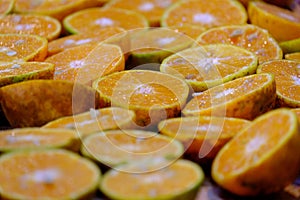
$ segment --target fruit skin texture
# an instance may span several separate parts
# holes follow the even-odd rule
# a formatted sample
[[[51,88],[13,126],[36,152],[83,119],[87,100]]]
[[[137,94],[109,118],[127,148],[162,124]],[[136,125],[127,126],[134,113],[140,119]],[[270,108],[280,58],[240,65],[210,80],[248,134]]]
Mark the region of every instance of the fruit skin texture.
[[[298,23],[294,21],[286,20],[288,19],[278,16],[274,16],[274,14],[269,13],[260,9],[255,6],[256,2],[255,1],[251,1],[248,5],[248,12],[250,23],[256,25],[269,31],[274,38],[279,42],[295,39],[300,37],[300,23]],[[259,3],[266,4],[258,0],[258,4]],[[282,8],[278,8],[283,10],[285,10]],[[272,6],[274,5],[269,5]]]
[[[216,163],[213,163],[212,170],[212,177],[220,186],[233,193],[242,196],[251,196],[274,193],[280,191],[297,177],[300,167],[300,150],[299,146],[300,142],[300,130],[299,121],[297,124],[297,117],[295,114],[293,120],[295,124],[292,131],[295,132],[289,136],[290,138],[280,141],[282,147],[272,149],[268,154],[258,159],[264,159],[264,162],[259,162],[248,168],[248,171],[243,170],[228,172],[231,174],[226,174],[226,178],[223,174],[218,174]],[[218,160],[223,151],[227,150],[230,145],[226,145],[218,154],[214,162]],[[273,112],[278,112],[274,110],[256,119],[267,117],[269,115]],[[242,135],[243,131],[238,134]],[[271,130],[269,134],[273,134]]]
[[[48,80],[29,80],[26,81],[5,86],[0,89],[0,96],[2,109],[7,119],[12,127],[21,127],[40,126],[52,120],[62,117],[87,111],[91,108],[98,107],[99,96],[97,92],[91,88],[78,83],[76,84],[68,81]]]

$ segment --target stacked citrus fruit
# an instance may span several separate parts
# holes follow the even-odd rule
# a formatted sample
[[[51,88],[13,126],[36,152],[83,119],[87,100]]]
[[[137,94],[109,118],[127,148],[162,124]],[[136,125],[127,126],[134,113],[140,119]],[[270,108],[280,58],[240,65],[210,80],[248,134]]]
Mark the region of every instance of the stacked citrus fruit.
[[[300,170],[300,61],[300,14],[292,8],[281,7],[280,1],[244,0],[137,0],[132,1],[116,0],[66,0],[62,1],[44,0],[0,0],[0,121],[1,127],[0,136],[0,198],[7,199],[128,199],[200,199],[213,194],[218,199],[223,198],[222,191],[226,191],[228,198],[233,200],[253,196],[258,198],[278,192],[284,199],[287,192],[297,196],[290,188],[300,189],[295,182]],[[225,190],[207,190],[207,187],[219,187]]]

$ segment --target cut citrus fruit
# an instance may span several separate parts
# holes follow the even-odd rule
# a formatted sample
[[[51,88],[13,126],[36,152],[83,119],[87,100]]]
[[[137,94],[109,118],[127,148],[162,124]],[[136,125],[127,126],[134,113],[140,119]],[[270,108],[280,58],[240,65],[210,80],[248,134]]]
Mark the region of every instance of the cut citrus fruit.
[[[141,199],[153,200],[158,199],[195,199],[199,188],[204,181],[204,172],[200,166],[188,160],[181,159],[164,168],[146,173],[130,173],[126,172],[127,168],[131,168],[132,172],[134,168],[138,171],[142,164],[138,163],[134,165],[124,166],[124,171],[119,171],[112,169],[106,172],[103,177],[100,187],[101,191],[110,199],[119,199],[121,200],[130,199],[134,200]]]
[[[289,60],[293,60],[299,62],[300,64],[300,50],[299,52],[289,53],[285,54],[285,59]]]
[[[300,108],[292,108],[291,110],[296,113],[296,114],[298,118],[300,123]]]
[[[182,111],[185,116],[197,116],[202,115],[221,116],[234,117],[252,120],[258,116],[271,109],[274,108],[276,100],[276,89],[274,75],[266,73],[256,74],[247,76],[240,78],[234,80],[215,87],[209,89],[201,93],[195,93],[193,98],[189,101]]]
[[[131,32],[131,44],[130,46],[131,50],[128,65],[136,66],[149,63],[161,63],[163,59],[172,54],[181,50],[188,48],[192,44],[194,40],[184,34],[179,33],[170,29],[164,28],[153,28],[149,29],[139,29]]]
[[[109,107],[107,108],[103,108],[95,110],[96,109],[90,109],[90,111],[71,116],[63,117],[57,119],[48,123],[43,126],[45,128],[58,128],[73,129],[77,131],[80,135],[80,136],[84,137],[90,134],[95,133],[100,131],[104,131],[118,129],[129,129],[132,125],[135,118],[135,112],[126,109],[115,107]]]
[[[168,26],[167,28],[174,31],[178,33],[182,33],[186,35],[192,39],[194,40],[197,39],[200,34],[207,30],[206,28],[200,26],[194,25],[184,24],[186,25],[176,26]]]
[[[100,7],[96,8],[91,8],[82,10],[69,15],[63,21],[63,25],[66,30],[71,33],[84,33],[91,32],[95,33],[101,29],[107,27],[113,27],[115,26],[123,28],[127,30],[139,28],[147,28],[149,25],[147,19],[142,15],[136,12],[130,10],[115,8],[107,8]]]
[[[65,17],[70,14],[76,11],[87,8],[97,6],[101,6],[104,2],[105,4],[106,0],[65,0],[61,1],[45,0],[16,0],[16,2],[13,11],[16,13],[32,14],[45,15],[53,17],[61,21]]]
[[[1,106],[6,117],[12,127],[30,127],[41,126],[57,118],[87,111],[91,108],[97,108],[99,104],[99,96],[97,92],[90,87],[81,84],[68,81],[58,80],[29,80],[5,86],[0,88],[1,100]]]
[[[9,199],[46,199],[50,200],[59,199],[83,199],[84,197],[90,199],[97,189],[102,176],[99,168],[92,162],[74,153],[64,150],[34,150],[29,151],[18,151],[5,154],[0,157],[0,179],[2,180],[0,184],[0,193],[2,198]]]
[[[11,62],[7,63],[0,63],[0,87],[22,81],[34,79],[53,79],[54,73],[54,65],[50,63],[42,62],[26,62],[14,63]]]
[[[100,43],[90,44],[82,45],[75,47],[69,48],[59,53],[49,57],[44,61],[55,64],[54,80],[66,80],[79,82],[85,84],[90,85],[95,79],[114,72],[124,70],[125,66],[125,59],[122,51],[120,47],[116,45]]]
[[[0,131],[0,152],[4,152],[20,150],[38,149],[57,148],[64,148],[76,151],[78,151],[80,146],[79,138],[76,132],[71,130],[63,129],[53,129],[39,128],[33,127],[31,128],[26,128],[12,129]]]
[[[15,14],[11,14],[0,18],[0,34],[29,34],[38,35],[47,38],[48,41],[58,38],[61,32],[62,26],[60,22],[56,19],[48,16],[37,15],[33,15],[25,14],[27,15]]]
[[[15,2],[15,0],[2,0],[1,3],[0,11],[0,15],[6,15],[12,12]]]
[[[183,145],[180,142],[169,137],[158,134],[155,132],[139,130],[110,130],[89,135],[83,139],[82,144],[81,153],[85,156],[89,157],[107,166],[112,167],[116,169],[120,165],[124,164],[124,163],[141,162],[148,159],[160,158],[169,159],[169,163],[181,157],[184,151]]]
[[[285,54],[288,53],[300,52],[300,37],[295,39],[294,39],[281,42],[279,44],[281,48]]]
[[[44,61],[47,55],[47,50],[48,42],[46,38],[39,36],[35,35],[21,34],[0,34],[0,62],[9,62],[32,61]]]
[[[98,79],[93,82],[93,86],[99,93],[101,98],[100,103],[101,107],[110,106],[116,106],[135,111],[136,115],[136,125],[146,128],[156,124],[163,119],[178,116],[180,113],[181,109],[186,103],[189,93],[189,87],[185,81],[164,73],[148,70],[125,70],[127,71],[117,72]]]
[[[300,62],[285,60],[273,60],[268,62],[267,62],[260,65],[257,70],[257,73],[271,73],[274,75],[276,83],[276,89],[278,98],[278,102],[279,106],[298,107],[300,107],[300,80],[299,76],[300,72]]]
[[[243,48],[227,44],[212,44],[210,45],[205,45],[187,49],[176,53],[164,59],[160,67],[160,71],[166,73],[176,76],[185,80],[189,83],[195,92],[203,91],[214,86],[218,85],[243,76],[255,73],[257,68],[258,62],[257,56],[253,53]]]
[[[266,3],[262,1],[253,1],[248,3],[248,11],[249,19],[252,24],[263,28],[269,31],[274,38],[279,42],[295,39],[300,37],[300,15],[297,14],[287,9],[282,8],[271,4]],[[286,31],[287,31],[288,29],[288,35]]]
[[[237,1],[227,0],[213,0],[207,1],[189,0],[184,1],[180,1],[167,8],[162,17],[161,22],[161,26],[176,26],[180,25],[189,24],[201,26],[206,28],[210,28],[224,25],[243,24],[247,23],[247,14],[246,10],[241,3]],[[227,13],[230,12],[230,15]]]
[[[275,39],[270,35],[268,31],[257,26],[248,24],[246,25],[235,25],[216,27],[208,30],[204,32],[197,38],[196,43],[201,45],[210,44],[221,43],[230,44],[242,47],[250,51],[255,53],[258,57],[260,63],[270,60],[275,59],[282,59],[283,53],[279,45]]]
[[[126,40],[126,34],[125,30],[119,27],[108,27],[100,30],[96,33],[75,34],[62,37],[59,38],[48,43],[48,57],[54,54],[58,53],[67,49],[73,47],[86,44],[93,44],[103,42],[119,43],[122,44],[122,40]],[[128,44],[129,42],[129,37],[127,42]]]
[[[250,124],[250,121],[242,119],[236,118],[223,117],[205,116],[198,117],[184,117],[167,119],[162,121],[158,124],[158,129],[161,134],[169,136],[175,139],[180,141],[184,144],[185,148],[185,155],[190,158],[196,161],[203,160],[212,161],[220,149],[233,137],[243,128]]]
[[[233,193],[246,196],[273,193],[284,189],[284,187],[293,182],[299,173],[300,163],[300,151],[299,146],[300,140],[299,123],[295,113],[287,109],[282,108],[271,111],[255,119],[248,127],[244,129],[223,147],[218,154],[213,162],[212,169],[212,177],[219,185]]]
[[[145,0],[136,0],[132,1],[122,0],[112,0],[105,4],[105,7],[111,7],[125,9],[134,11],[140,13],[146,17],[148,21],[150,26],[155,27],[161,26],[160,25],[160,20],[165,10],[169,7],[174,3],[178,1],[179,0],[169,0],[165,1],[151,0],[143,1]]]

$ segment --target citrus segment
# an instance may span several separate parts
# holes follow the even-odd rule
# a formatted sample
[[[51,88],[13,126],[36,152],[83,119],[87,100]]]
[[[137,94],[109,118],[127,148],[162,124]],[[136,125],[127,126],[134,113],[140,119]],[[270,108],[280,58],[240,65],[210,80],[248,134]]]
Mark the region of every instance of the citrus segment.
[[[179,0],[169,0],[165,1],[151,0],[143,1],[145,0],[136,0],[132,1],[122,0],[113,0],[104,5],[106,6],[104,7],[109,7],[125,9],[134,11],[139,13],[145,16],[148,21],[150,26],[155,27],[161,26],[160,25],[160,20],[165,10],[169,7],[174,3],[178,1]]]
[[[300,50],[299,52],[289,53],[285,54],[285,59],[289,60],[293,60],[299,62],[300,62]]]
[[[39,36],[47,38],[48,41],[58,38],[61,32],[62,26],[60,22],[56,19],[48,16],[37,15],[33,15],[27,14],[28,15],[15,14],[11,14],[0,18],[0,34],[28,34],[39,35]]]
[[[278,102],[279,106],[298,107],[300,107],[300,80],[299,76],[300,72],[300,62],[285,60],[274,60],[262,64],[258,67],[257,72],[260,73],[271,73],[274,75],[276,83],[276,89],[278,98]]]
[[[50,56],[65,50],[68,48],[86,44],[93,44],[103,42],[109,42],[114,43],[114,42],[122,44],[122,40],[126,40],[126,34],[125,30],[119,27],[108,27],[100,30],[96,33],[91,33],[79,34],[64,36],[50,42],[49,41],[48,48],[48,56]],[[129,40],[129,38],[127,42],[128,44]]]
[[[241,3],[237,1],[227,0],[214,0],[206,1],[190,0],[185,1],[180,1],[167,8],[162,17],[161,22],[161,26],[175,26],[189,24],[210,28],[218,26],[236,24],[243,24],[247,23],[247,12]],[[230,12],[230,15],[227,14]]]
[[[194,40],[197,39],[200,34],[207,30],[206,28],[199,26],[195,25],[191,25],[187,24],[186,25],[176,26],[168,26],[167,28],[174,31],[178,33],[182,33],[186,35],[192,39]]]
[[[136,12],[124,9],[116,8],[105,8],[102,7],[98,8],[91,8],[82,10],[69,15],[63,21],[63,25],[66,30],[71,33],[84,33],[91,32],[95,33],[103,28],[108,27],[113,27],[115,26],[123,28],[127,30],[139,28],[146,28],[149,26],[146,18],[142,15]]]
[[[135,112],[126,109],[115,107],[109,107],[107,108],[103,108],[95,110],[96,109],[90,109],[90,111],[71,116],[62,117],[48,123],[43,126],[43,128],[59,128],[72,129],[77,131],[80,135],[84,137],[88,135],[96,132],[117,129],[130,129],[135,118]]]
[[[46,38],[39,36],[35,35],[19,34],[0,34],[0,62],[9,62],[32,61],[44,61],[47,55],[47,50],[48,42]]]
[[[254,25],[256,25],[269,31],[272,36],[279,42],[295,39],[300,37],[300,15],[289,10],[270,4],[266,3],[262,1],[253,1],[248,3],[248,13],[250,22]],[[288,29],[288,34],[286,33]]]
[[[54,65],[50,63],[42,62],[26,62],[14,63],[11,62],[7,63],[0,63],[0,87],[22,81],[36,79],[53,79],[54,71]]]
[[[136,113],[136,125],[146,128],[157,124],[162,119],[178,116],[180,113],[181,109],[185,104],[187,100],[189,92],[189,87],[184,81],[168,74],[147,70],[125,70],[127,71],[117,72],[104,77],[100,78],[93,82],[93,86],[99,93],[101,98],[100,103],[101,107],[108,106],[117,106],[132,110]]]
[[[68,81],[58,80],[29,80],[5,86],[0,88],[1,102],[2,109],[7,119],[12,127],[30,127],[41,126],[57,118],[81,113],[87,111],[91,108],[98,108],[99,97],[98,93],[90,87],[81,84]]]
[[[1,3],[0,12],[0,16],[2,15],[6,15],[10,13],[11,13],[11,12],[13,9],[15,2],[15,0],[2,0]]]
[[[281,48],[285,54],[287,53],[300,52],[300,37],[295,39],[294,39],[281,42],[279,44]]]
[[[207,44],[223,43],[228,44],[239,46],[248,50],[255,53],[258,57],[260,63],[270,60],[275,59],[282,59],[283,55],[282,51],[279,45],[275,39],[270,35],[268,31],[257,26],[248,24],[246,25],[235,25],[216,27],[208,30],[202,33],[196,40],[196,44],[204,45]]]
[[[276,89],[274,76],[272,74],[265,73],[261,74],[255,74],[240,78],[234,80],[212,88],[200,93],[195,93],[193,98],[189,101],[183,109],[182,112],[185,116],[193,116],[206,115],[221,116],[234,117],[252,120],[258,116],[271,109],[275,107],[276,93]]]
[[[170,137],[180,141],[184,144],[185,148],[185,155],[196,160],[205,158],[208,160],[212,160],[220,149],[243,128],[250,124],[250,121],[242,119],[236,118],[223,117],[205,116],[201,116],[199,117],[184,117],[167,119],[162,121],[158,124],[158,129],[161,134],[166,135]]]
[[[209,45],[205,45],[186,49],[170,56],[164,59],[160,67],[160,71],[166,73],[177,76],[187,81],[191,86],[195,92],[203,91],[214,86],[218,85],[243,76],[255,73],[257,68],[258,60],[255,54],[243,48],[227,44],[213,44]]]
[[[212,177],[218,184],[233,193],[240,195],[252,195],[266,194],[279,191],[295,180],[299,172],[300,164],[300,154],[299,144],[300,140],[299,123],[295,113],[287,109],[278,109],[269,112],[255,119],[248,127],[244,129],[222,148],[215,159],[212,166]],[[273,175],[276,171],[276,176]]]
[[[57,148],[63,148],[70,149],[75,151],[79,151],[79,139],[75,131],[63,129],[44,129],[32,127],[33,128],[26,128],[12,129],[0,131],[0,151],[3,152],[31,149],[36,149]]]
[[[81,157],[77,154],[63,150],[41,150],[39,151],[19,151],[5,154],[0,157],[0,179],[2,180],[0,184],[0,193],[2,198],[11,199],[47,199],[51,200],[58,199],[82,199],[87,197],[96,191],[101,178],[101,172],[97,166],[93,162]]]
[[[112,169],[104,174],[100,187],[101,191],[107,196],[112,199],[147,199],[151,200],[160,199],[195,199],[199,188],[204,180],[204,173],[201,167],[195,163],[187,160],[180,159],[164,168],[146,173],[130,173],[126,172],[127,168],[138,168],[143,167],[138,163],[133,166],[124,166],[124,171],[119,171]]]
[[[172,162],[182,156],[184,150],[182,144],[178,141],[166,136],[160,135],[155,132],[146,131],[140,130],[111,130],[109,131],[101,132],[89,135],[83,139],[82,144],[81,153],[86,156],[91,158],[107,166],[115,168],[120,168],[117,166],[124,164],[124,163],[141,162],[144,160],[159,158],[170,159],[169,163]]]
[[[143,29],[139,30],[131,31],[131,44],[130,46],[131,50],[129,59],[130,65],[136,66],[149,63],[161,63],[163,59],[172,54],[181,50],[188,48],[193,42],[193,40],[184,34],[181,34],[170,29],[164,28],[153,28],[145,30]]]
[[[45,60],[46,62],[53,63],[55,67],[54,80],[67,80],[81,83],[91,85],[91,82],[98,78],[111,73],[118,71],[122,71],[125,67],[125,59],[122,51],[120,47],[116,45],[100,43],[98,44],[90,44],[82,45],[75,47],[69,48],[59,53],[49,57]]]
[[[101,6],[104,2],[105,4],[106,0],[65,0],[61,1],[45,0],[16,0],[16,2],[13,11],[16,13],[32,14],[45,15],[53,17],[61,21],[62,20],[68,15],[72,13],[80,10],[83,9],[96,6]]]

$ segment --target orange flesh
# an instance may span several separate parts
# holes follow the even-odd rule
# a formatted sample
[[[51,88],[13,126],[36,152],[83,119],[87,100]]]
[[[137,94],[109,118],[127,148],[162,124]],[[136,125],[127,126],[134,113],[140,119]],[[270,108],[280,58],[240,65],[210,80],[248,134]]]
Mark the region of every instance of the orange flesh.
[[[282,58],[282,54],[279,51],[279,47],[275,40],[271,39],[267,32],[262,31],[251,26],[239,26],[235,28],[231,27],[219,29],[212,30],[201,36],[198,41],[199,44],[207,44],[222,43],[236,45],[244,48],[255,53],[259,57],[259,61],[262,62],[272,59],[278,59]]]
[[[174,79],[169,79],[169,77],[165,77],[164,74],[147,74],[151,71],[143,72],[145,71],[133,71],[129,73],[116,73],[103,79],[98,82],[98,89],[102,94],[113,98],[113,100],[117,100],[124,105],[139,106],[144,106],[149,107],[154,105],[158,105],[165,106],[174,104],[179,103],[178,94],[182,94],[180,90],[184,91],[184,87],[178,87],[176,91],[173,91],[174,86],[178,85],[182,85],[182,81]]]
[[[292,60],[294,60],[300,63],[300,52],[296,52],[294,53],[290,53],[285,55],[285,59]]]
[[[299,101],[300,101],[300,63],[298,62],[279,60],[277,61],[275,60],[271,62],[263,64],[261,70],[263,72],[269,72],[275,75],[276,87],[277,93],[279,93],[286,97]]]
[[[0,77],[11,76],[25,74],[25,73],[38,72],[42,70],[44,70],[52,68],[52,65],[48,63],[38,62],[26,62],[22,63],[15,64],[11,63],[5,64],[0,64]]]
[[[222,85],[214,87],[210,89],[198,94],[189,102],[185,108],[185,109],[190,110],[195,110],[207,108],[229,102],[235,99],[236,98],[244,96],[247,94],[260,88],[268,82],[270,81],[269,76],[265,75],[260,75],[256,76],[256,75],[249,78],[240,78]]]
[[[12,15],[8,15],[4,17],[0,18],[0,33],[3,34],[9,33],[22,34],[33,34],[38,35],[44,37],[53,37],[52,35],[62,28],[56,22],[55,24],[54,20],[43,17],[43,16],[39,17],[39,15],[18,15],[14,14]]]
[[[105,179],[104,185],[106,189],[117,196],[119,195],[121,196],[130,198],[131,196],[137,198],[141,198],[147,196],[153,197],[157,195],[177,194],[193,186],[199,177],[199,175],[193,168],[186,165],[181,165],[176,163],[157,171],[146,173],[139,174],[120,172],[115,171],[110,174],[109,178]],[[175,181],[179,179],[181,181]]]
[[[72,19],[68,20],[68,22],[72,27],[74,29],[78,32],[83,33],[90,32],[94,32],[94,33],[98,31],[102,28],[115,26],[123,28],[127,30],[138,28],[148,27],[147,22],[145,19],[138,16],[134,13],[130,12],[126,12],[122,9],[111,8],[107,9],[99,8],[92,8],[90,9],[86,9],[86,11],[81,11],[73,15]]]
[[[10,131],[4,131],[0,132],[0,147],[4,148],[11,147],[24,147],[35,146],[52,145],[61,144],[69,142],[70,140],[75,138],[77,136],[73,133],[69,132],[64,132],[52,131],[47,133],[47,131],[39,130],[41,131],[32,131],[34,130],[28,131],[12,131],[8,130]]]
[[[168,60],[165,64],[169,67],[165,68],[167,72],[173,74],[174,71],[182,75],[186,79],[201,81],[214,80],[222,78],[234,73],[238,71],[245,66],[247,66],[253,62],[255,58],[249,53],[244,52],[233,49],[225,51],[223,48],[216,48],[215,46],[207,47],[204,46],[203,48],[198,48],[186,51],[184,51]]]
[[[167,26],[171,26],[187,24],[191,24],[201,26],[208,28],[224,25],[235,24],[242,24],[246,23],[245,19],[247,18],[246,12],[236,5],[234,1],[222,0],[213,0],[209,1],[189,1],[182,4],[168,13],[169,15],[166,20]],[[230,13],[230,15],[227,14]]]
[[[291,10],[281,8],[277,6],[274,6],[274,5],[261,2],[257,1],[259,2],[255,2],[255,6],[256,6],[261,9],[268,12],[269,13],[273,15],[278,16],[292,22],[296,23],[300,23],[300,15],[299,15],[295,12],[289,11]]]
[[[28,61],[33,59],[35,53],[39,52],[42,48],[46,47],[47,43],[47,40],[39,39],[38,38],[33,36],[18,35],[12,34],[14,35],[1,35],[0,38],[0,59],[2,62],[23,61]]]
[[[30,154],[19,155],[1,162],[0,169],[0,180],[6,184],[1,184],[1,191],[5,191],[8,194],[21,194],[28,197],[35,198],[40,198],[46,196],[58,198],[62,198],[68,195],[76,193],[85,192],[91,184],[92,180],[95,180],[95,172],[83,162],[77,159],[71,158],[67,155],[56,153],[40,153],[36,154]],[[47,181],[47,174],[54,174],[54,177],[49,175],[51,178]]]
[[[55,1],[51,1],[49,0],[45,1],[27,0],[17,0],[15,6],[19,9],[17,10],[27,11],[40,10],[38,11],[45,10],[49,10],[49,9],[53,10],[61,7],[62,6],[66,6],[72,4],[74,4],[74,0]]]
[[[290,127],[289,121],[291,120],[289,115],[277,114],[279,115],[274,115],[270,118],[261,121],[254,126],[248,127],[247,131],[242,134],[235,137],[230,144],[229,148],[227,148],[219,158],[221,158],[217,161],[223,165],[218,167],[217,171],[223,174],[230,172],[236,172],[245,168],[246,167],[255,166],[259,162],[258,158],[262,158],[263,156],[269,154],[270,150],[277,146],[279,142],[283,140]],[[270,133],[270,126],[272,126],[272,130]]]
[[[168,120],[162,130],[168,135],[178,138],[193,137],[206,139],[204,138],[212,138],[216,137],[225,138],[230,138],[250,123],[249,121],[237,119],[221,118],[211,118],[207,117],[203,118],[186,118],[182,118],[182,120]]]
[[[1,3],[0,10],[0,14],[3,14],[7,12],[8,10],[9,9],[10,9],[11,4],[12,0],[2,0]]]
[[[204,27],[188,25],[185,25],[181,26],[173,26],[167,27],[172,30],[173,30],[178,33],[182,33],[188,36],[192,39],[195,39],[202,33],[206,30]]]

